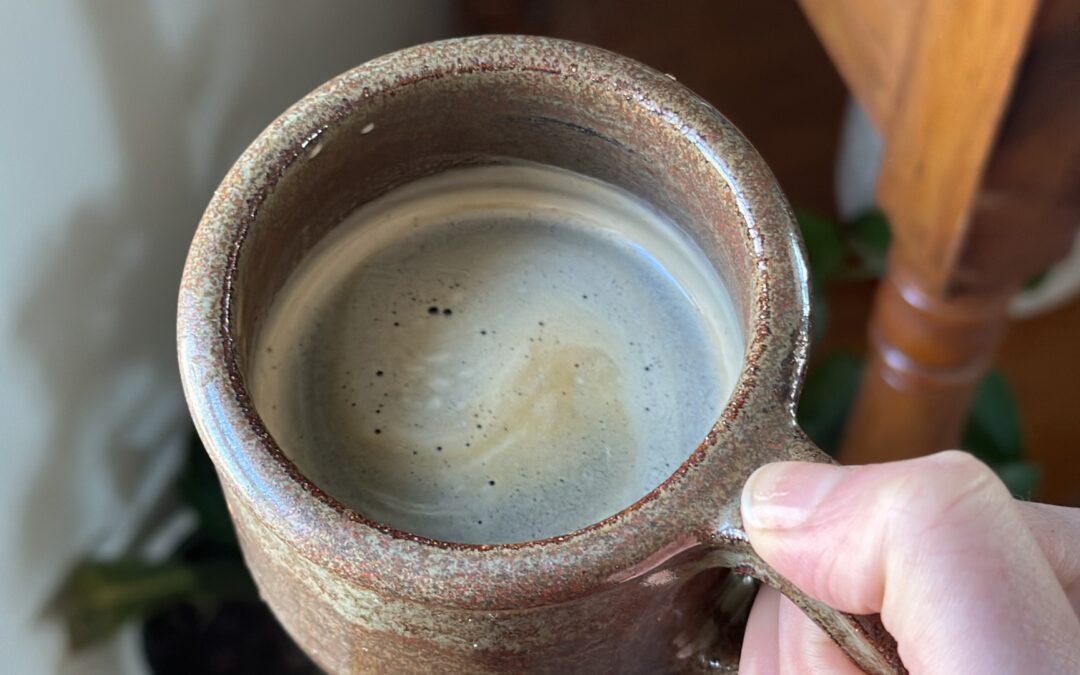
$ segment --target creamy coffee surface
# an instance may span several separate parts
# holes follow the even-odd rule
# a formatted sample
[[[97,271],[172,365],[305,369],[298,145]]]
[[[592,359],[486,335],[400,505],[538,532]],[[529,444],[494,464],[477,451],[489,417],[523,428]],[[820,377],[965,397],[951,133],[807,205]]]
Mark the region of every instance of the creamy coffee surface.
[[[614,514],[654,489],[678,467],[704,438],[731,393],[742,360],[743,342],[728,294],[709,262],[672,223],[622,190],[564,171],[529,164],[457,169],[404,186],[355,211],[305,258],[280,292],[260,334],[249,385],[256,408],[281,449],[325,492],[371,519],[416,535],[462,543],[510,543],[568,533]]]

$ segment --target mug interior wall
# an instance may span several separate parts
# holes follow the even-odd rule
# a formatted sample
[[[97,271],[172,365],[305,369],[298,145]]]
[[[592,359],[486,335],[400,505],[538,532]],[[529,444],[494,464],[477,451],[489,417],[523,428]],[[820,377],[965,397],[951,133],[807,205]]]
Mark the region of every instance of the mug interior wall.
[[[454,167],[520,159],[567,169],[614,184],[645,200],[684,229],[716,267],[743,322],[742,335],[748,335],[753,306],[752,269],[743,219],[723,177],[694,141],[668,117],[657,114],[603,85],[548,73],[515,71],[468,73],[423,80],[373,93],[341,111],[343,115],[306,144],[284,171],[259,208],[242,244],[235,272],[230,324],[240,374],[246,373],[254,339],[278,291],[304,255],[353,209],[404,183]]]

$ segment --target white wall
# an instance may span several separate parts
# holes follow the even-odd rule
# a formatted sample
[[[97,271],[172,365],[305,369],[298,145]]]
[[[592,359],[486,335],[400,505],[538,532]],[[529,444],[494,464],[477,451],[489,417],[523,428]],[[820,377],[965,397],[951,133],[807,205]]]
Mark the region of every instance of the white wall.
[[[170,477],[187,424],[174,358],[174,309],[181,267],[193,229],[215,185],[239,152],[277,113],[322,81],[381,52],[445,35],[451,23],[451,0],[245,0],[153,1],[57,0],[8,3],[0,20],[0,258],[0,656],[5,673],[41,673],[117,669],[102,652],[73,659],[65,654],[61,630],[44,610],[66,571],[84,553],[112,553],[126,546],[134,522]]]

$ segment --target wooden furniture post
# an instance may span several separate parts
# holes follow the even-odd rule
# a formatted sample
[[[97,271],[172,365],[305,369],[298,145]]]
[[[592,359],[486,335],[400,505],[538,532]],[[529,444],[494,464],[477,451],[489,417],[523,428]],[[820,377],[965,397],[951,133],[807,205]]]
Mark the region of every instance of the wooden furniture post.
[[[975,386],[988,367],[1004,325],[1008,302],[1021,283],[1065,253],[1080,216],[1080,7],[1078,0],[918,0],[898,4],[884,0],[801,0],[801,5],[841,73],[882,134],[885,147],[877,192],[894,231],[888,271],[880,286],[869,329],[871,353],[844,442],[841,459],[849,463],[885,461],[956,447]]]

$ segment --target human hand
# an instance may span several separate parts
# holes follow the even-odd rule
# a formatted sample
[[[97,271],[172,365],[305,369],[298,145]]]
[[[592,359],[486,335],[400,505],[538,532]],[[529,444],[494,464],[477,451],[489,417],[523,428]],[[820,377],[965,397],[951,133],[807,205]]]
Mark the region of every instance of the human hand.
[[[989,468],[966,453],[951,451],[907,461],[857,467],[790,462],[762,466],[748,481],[742,495],[743,521],[753,547],[767,563],[811,596],[842,611],[857,614],[880,613],[883,624],[897,640],[900,657],[911,673],[1080,673],[1080,510],[1016,501]],[[772,589],[762,588],[750,613],[742,650],[740,673],[859,673],[837,646],[791,602]]]

